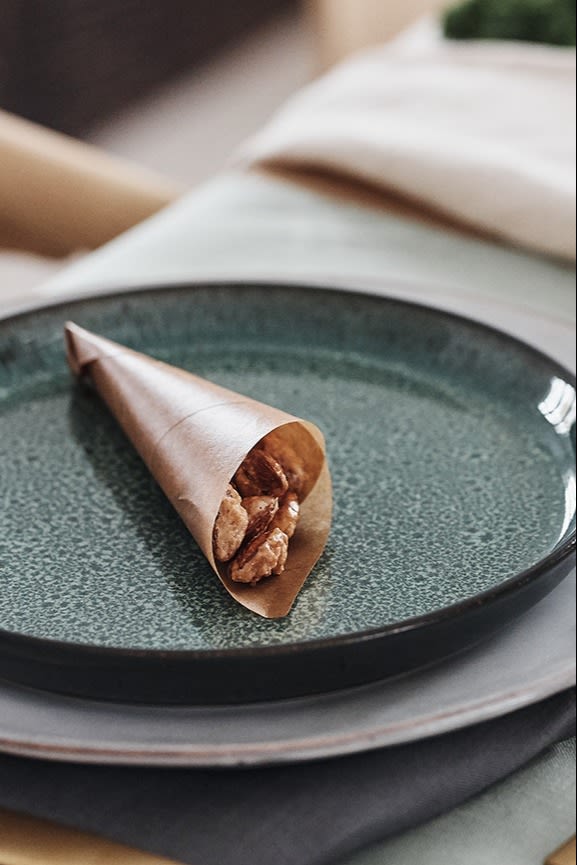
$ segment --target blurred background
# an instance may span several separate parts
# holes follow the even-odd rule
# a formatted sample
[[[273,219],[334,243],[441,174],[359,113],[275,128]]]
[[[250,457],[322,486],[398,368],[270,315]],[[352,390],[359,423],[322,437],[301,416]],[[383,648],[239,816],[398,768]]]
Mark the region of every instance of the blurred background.
[[[85,139],[191,184],[208,177],[221,167],[239,142],[263,124],[271,113],[311,78],[356,49],[389,39],[423,14],[447,7],[447,0],[244,0],[240,4],[224,0],[126,0],[122,3],[98,0],[0,0],[0,108],[42,124]],[[468,0],[453,28],[463,35],[491,35],[491,29],[528,39],[573,40],[575,0]]]
[[[298,0],[243,0],[242,4],[218,0],[127,0],[121,3],[87,0],[0,0],[0,107],[41,124],[80,137],[164,171],[190,184],[218,169],[234,145],[310,75],[312,63],[310,39],[300,13]]]
[[[263,126],[271,115],[295,92],[349,54],[373,44],[386,42],[427,13],[442,12],[446,32],[455,39],[503,38],[566,44],[575,44],[575,0],[471,0],[447,6],[447,0],[242,0],[241,4],[223,0],[125,0],[121,3],[95,0],[0,0],[0,109],[91,143],[110,154],[121,156],[190,188],[221,171],[241,142]],[[2,143],[2,117],[0,113],[0,148]],[[29,279],[37,279],[37,269]]]

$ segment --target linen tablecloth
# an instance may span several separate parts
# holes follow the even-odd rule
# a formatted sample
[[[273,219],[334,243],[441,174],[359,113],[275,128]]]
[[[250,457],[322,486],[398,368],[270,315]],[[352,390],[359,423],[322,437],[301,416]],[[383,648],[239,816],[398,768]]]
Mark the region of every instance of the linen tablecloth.
[[[128,285],[175,283],[197,278],[269,278],[361,286],[373,291],[429,300],[443,306],[457,309],[465,296],[468,309],[482,317],[488,300],[500,306],[502,327],[514,331],[520,314],[533,342],[560,358],[567,357],[574,342],[575,305],[573,268],[350,204],[340,204],[284,182],[256,175],[224,177],[47,283],[37,294],[45,298]],[[467,865],[542,865],[542,857],[574,830],[574,749],[569,743],[504,785],[437,822],[347,861],[346,865],[407,865],[422,861],[432,865],[467,861]]]

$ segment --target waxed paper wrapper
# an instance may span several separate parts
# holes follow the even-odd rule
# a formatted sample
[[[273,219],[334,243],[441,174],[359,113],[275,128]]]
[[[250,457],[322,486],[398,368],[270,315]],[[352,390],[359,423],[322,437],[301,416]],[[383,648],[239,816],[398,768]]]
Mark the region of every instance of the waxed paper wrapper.
[[[231,596],[244,607],[265,618],[276,619],[288,615],[301,589],[326,547],[332,519],[332,488],[323,435],[314,424],[226,389],[190,373],[139,353],[68,323],[65,332],[69,365],[76,376],[90,379],[195,539],[215,572]],[[227,566],[216,562],[213,546],[214,525],[229,483],[246,457],[261,440],[273,432],[293,447],[307,470],[308,482],[301,497],[302,511],[298,529],[290,544],[286,571],[281,575],[265,579],[255,587],[239,584],[229,579]]]

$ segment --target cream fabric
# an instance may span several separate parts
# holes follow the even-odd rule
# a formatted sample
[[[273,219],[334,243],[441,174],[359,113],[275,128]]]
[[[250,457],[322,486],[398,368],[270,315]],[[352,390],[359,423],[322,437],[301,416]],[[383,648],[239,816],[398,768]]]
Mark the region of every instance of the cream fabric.
[[[50,260],[35,256],[12,252],[4,252],[0,250],[0,310],[28,303],[34,299],[35,289],[43,282],[58,273],[69,261]]]
[[[574,50],[507,42],[461,43],[444,41],[436,24],[425,20],[391,45],[360,54],[299,94],[245,148],[240,156],[242,164],[274,163],[321,168],[346,174],[424,203],[481,230],[518,245],[568,259],[575,260],[575,178],[575,54]]]

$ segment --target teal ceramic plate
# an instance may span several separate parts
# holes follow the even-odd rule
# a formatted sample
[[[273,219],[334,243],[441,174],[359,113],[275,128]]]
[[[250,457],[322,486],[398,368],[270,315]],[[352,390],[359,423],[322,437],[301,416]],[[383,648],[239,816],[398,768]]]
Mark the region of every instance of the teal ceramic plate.
[[[427,308],[381,298],[293,287],[208,285],[100,297],[36,311],[0,322],[0,674],[27,684],[85,696],[153,702],[238,702],[326,691],[403,672],[469,646],[509,623],[551,591],[571,571],[575,548],[575,384],[570,374],[531,348],[489,328]],[[70,381],[63,352],[62,325],[70,317],[83,326],[317,423],[326,434],[335,488],[335,524],[328,548],[287,620],[264,621],[236,605],[223,590],[183,526],[98,398]]]

